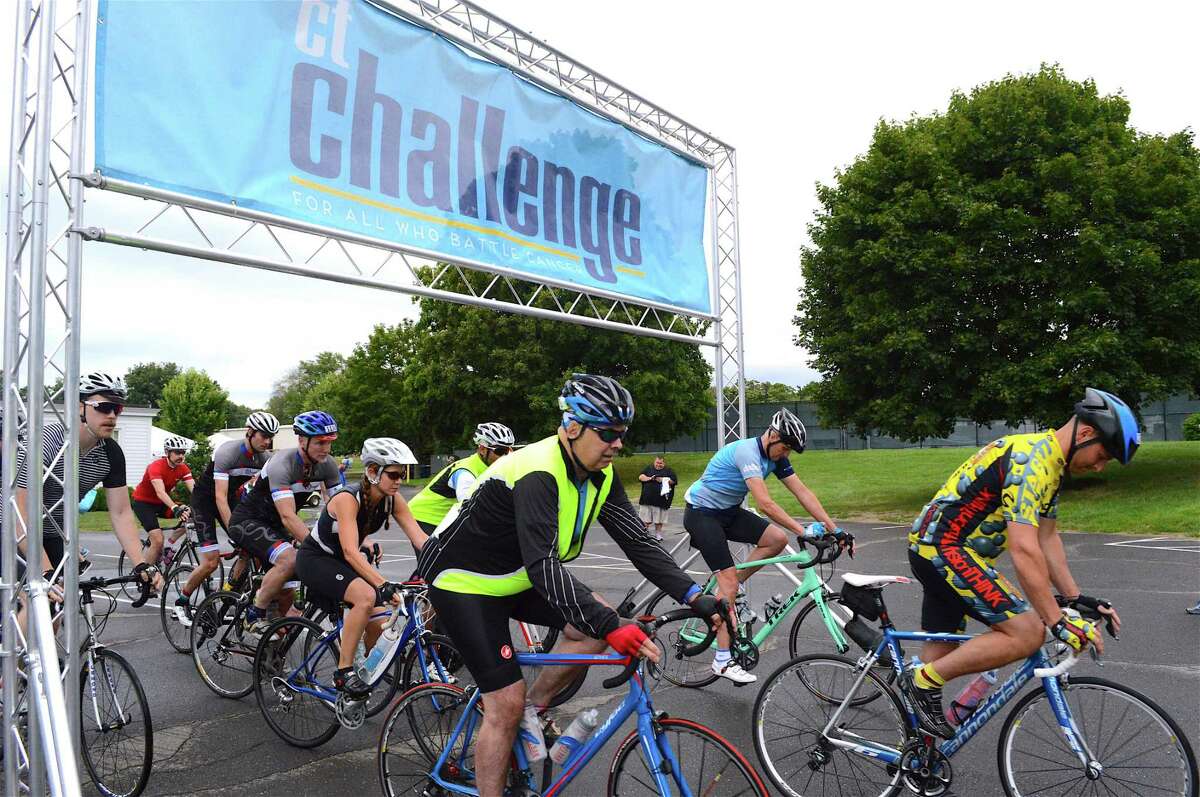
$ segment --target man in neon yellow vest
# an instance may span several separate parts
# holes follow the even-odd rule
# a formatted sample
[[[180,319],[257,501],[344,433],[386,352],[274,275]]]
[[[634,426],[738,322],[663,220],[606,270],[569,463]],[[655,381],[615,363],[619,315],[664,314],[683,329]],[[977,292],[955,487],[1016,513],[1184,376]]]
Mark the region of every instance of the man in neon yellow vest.
[[[511,452],[515,444],[515,436],[510,428],[497,422],[486,422],[478,425],[473,440],[477,447],[476,453],[451,463],[436,474],[431,480],[408,504],[417,522],[427,534],[431,534],[455,504],[470,495],[480,475],[499,458]]]
[[[501,796],[513,741],[527,707],[543,705],[573,677],[572,667],[546,667],[530,689],[528,697],[509,633],[509,618],[562,629],[564,638],[554,652],[574,654],[603,652],[609,644],[619,653],[658,659],[657,649],[635,623],[625,621],[563,566],[580,554],[591,519],[598,520],[643,575],[681,602],[689,602],[698,613],[716,618],[717,602],[682,572],[673,559],[648,535],[612,466],[634,414],[633,397],[615,379],[577,373],[567,382],[558,399],[563,418],[556,434],[498,460],[481,475],[475,490],[420,550],[417,573],[430,585],[429,598],[483,695],[484,715],[475,750],[476,781],[481,797]]]

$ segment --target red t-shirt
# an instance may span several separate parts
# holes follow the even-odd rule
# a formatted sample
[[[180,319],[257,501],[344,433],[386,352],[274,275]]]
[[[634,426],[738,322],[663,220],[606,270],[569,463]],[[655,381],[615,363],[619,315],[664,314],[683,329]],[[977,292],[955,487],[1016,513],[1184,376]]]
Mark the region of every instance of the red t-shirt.
[[[158,497],[151,482],[154,478],[161,480],[168,495],[179,481],[193,479],[192,475],[186,463],[182,463],[177,467],[171,468],[168,463],[166,457],[162,457],[149,464],[141,481],[133,491],[133,500],[162,505],[163,503]]]

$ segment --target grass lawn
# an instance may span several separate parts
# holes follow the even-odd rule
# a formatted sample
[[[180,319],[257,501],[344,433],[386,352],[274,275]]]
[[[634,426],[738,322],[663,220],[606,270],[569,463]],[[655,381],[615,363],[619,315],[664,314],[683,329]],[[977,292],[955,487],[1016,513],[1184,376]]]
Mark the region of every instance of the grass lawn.
[[[1148,442],[1141,447],[1132,466],[1110,465],[1105,472],[1077,478],[1064,488],[1060,498],[1059,527],[1066,530],[1143,534],[1184,534],[1200,537],[1200,442]],[[873,518],[908,524],[955,468],[974,452],[974,448],[943,448],[864,451],[811,451],[791,460],[799,476],[814,492],[834,519]],[[712,454],[666,454],[667,464],[680,476],[675,505],[682,508],[684,490],[699,477]],[[653,459],[652,453],[618,459],[617,469],[635,503],[640,490],[636,476]],[[799,505],[775,479],[767,480],[770,493],[791,514],[802,515]]]

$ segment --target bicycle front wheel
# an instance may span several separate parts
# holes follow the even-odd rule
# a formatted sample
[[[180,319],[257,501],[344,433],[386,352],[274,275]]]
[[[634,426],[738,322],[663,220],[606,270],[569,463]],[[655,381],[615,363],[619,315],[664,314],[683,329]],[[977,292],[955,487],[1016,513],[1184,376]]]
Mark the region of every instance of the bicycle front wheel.
[[[129,663],[117,653],[99,646],[84,657],[81,679],[80,711],[81,754],[87,770],[98,790],[109,797],[132,797],[141,793],[147,784],[153,759],[153,730],[148,702],[137,675]]]
[[[302,618],[283,618],[272,623],[265,632],[257,648],[254,665],[254,688],[258,704],[264,718],[273,731],[289,744],[300,748],[311,748],[325,743],[336,734],[340,727],[331,704],[317,694],[332,695],[336,701],[333,679],[338,663],[339,649],[336,636],[309,620]]]
[[[476,704],[474,722],[465,723],[463,734],[455,737],[454,732],[470,700],[462,688],[455,685],[429,683],[415,687],[404,694],[391,708],[384,720],[377,749],[377,768],[383,793],[389,797],[446,793],[433,783],[431,769],[448,745],[453,745],[440,775],[443,779],[466,785],[474,784],[473,744],[474,732],[482,718],[482,709]]]
[[[257,638],[243,633],[242,620],[244,609],[240,604],[240,596],[227,592],[217,592],[205,599],[196,610],[190,632],[190,640],[193,662],[203,682],[218,695],[235,700],[249,694],[253,688],[253,665]]]
[[[209,592],[203,581],[189,598],[188,605],[184,614],[185,619],[181,620],[176,609],[176,601],[182,594],[182,589],[191,576],[194,568],[191,564],[182,563],[175,566],[166,578],[163,592],[160,598],[160,620],[165,636],[176,651],[185,654],[191,651],[190,635],[191,621],[199,605]]]
[[[687,647],[697,645],[707,637],[708,629],[704,621],[698,618],[686,618],[662,625],[653,642],[660,648],[660,660],[656,663],[647,663],[647,672],[655,679],[664,679],[675,685],[688,688],[700,688],[715,682],[720,677],[712,671],[710,652],[706,650],[690,658],[686,653]],[[649,602],[646,614],[658,616],[679,607],[678,602],[661,590]]]
[[[834,746],[823,732],[834,712],[842,710],[834,731],[840,739],[859,742],[869,741],[898,751],[904,746],[907,734],[906,716],[896,695],[891,692],[875,672],[867,672],[857,691],[875,693],[877,698],[862,702],[850,693],[863,673],[854,661],[837,655],[807,654],[784,664],[765,681],[751,715],[755,747],[766,775],[780,792],[793,797],[813,797],[817,795],[897,795],[900,770],[876,758]]]
[[[685,785],[692,795],[709,795],[716,797],[742,795],[768,795],[765,785],[748,761],[733,745],[706,727],[685,719],[665,718],[656,722],[658,751],[663,758],[661,771],[676,788],[676,793],[685,793]],[[634,731],[622,741],[610,771],[607,794],[611,796],[659,795],[654,772],[643,751],[638,733]],[[679,767],[671,766],[666,760],[667,753],[672,752]]]
[[[1044,685],[1024,696],[1011,711],[1002,729],[997,753],[1004,791],[1008,797],[1054,797],[1065,795],[1116,797],[1144,797],[1152,794],[1167,797],[1198,797],[1196,755],[1181,728],[1163,709],[1147,697],[1131,689],[1100,678],[1072,677],[1061,687],[1072,719],[1080,733],[1082,742],[1098,761],[1100,771],[1089,774],[1072,750],[1061,728]]]

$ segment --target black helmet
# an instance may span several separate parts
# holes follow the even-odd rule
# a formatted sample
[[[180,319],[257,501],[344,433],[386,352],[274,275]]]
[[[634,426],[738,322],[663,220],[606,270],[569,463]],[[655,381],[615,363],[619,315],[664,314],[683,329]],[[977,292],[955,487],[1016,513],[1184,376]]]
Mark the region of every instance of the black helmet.
[[[1101,443],[1110,456],[1124,465],[1131,461],[1141,442],[1140,433],[1136,419],[1127,404],[1113,394],[1089,387],[1085,391],[1085,398],[1076,404],[1074,412],[1079,421],[1096,428]]]
[[[577,373],[567,380],[560,394],[559,406],[563,413],[564,422],[572,420],[585,424],[604,425],[629,425],[634,417],[634,404],[631,394],[612,377]]]

